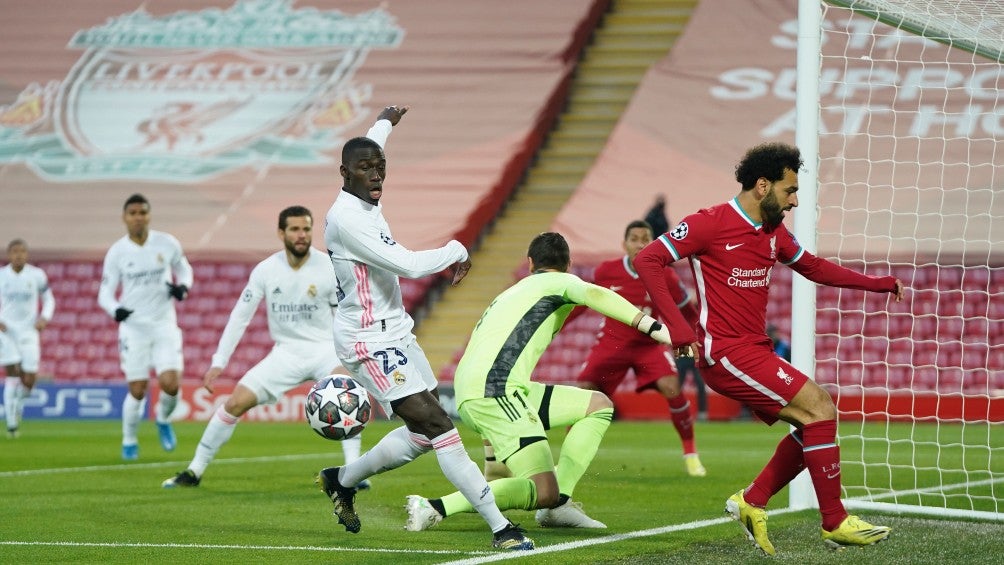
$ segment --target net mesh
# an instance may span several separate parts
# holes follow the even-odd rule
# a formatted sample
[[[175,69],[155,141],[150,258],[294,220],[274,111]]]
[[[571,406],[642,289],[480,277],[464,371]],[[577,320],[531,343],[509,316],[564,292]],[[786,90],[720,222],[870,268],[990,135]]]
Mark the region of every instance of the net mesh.
[[[1004,520],[1004,348],[1004,139],[1004,74],[999,60],[1004,40],[1004,3],[993,1],[882,1],[823,4],[821,72],[818,247],[820,255],[865,273],[897,275],[909,289],[903,302],[897,304],[886,294],[821,288],[817,305],[817,381],[835,391],[843,420],[840,429],[845,495],[851,499],[972,511]]]

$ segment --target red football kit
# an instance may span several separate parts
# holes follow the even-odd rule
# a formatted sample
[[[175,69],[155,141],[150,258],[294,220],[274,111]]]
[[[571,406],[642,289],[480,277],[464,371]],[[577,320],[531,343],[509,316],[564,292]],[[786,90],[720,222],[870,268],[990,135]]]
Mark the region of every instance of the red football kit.
[[[648,388],[661,377],[677,374],[671,353],[666,346],[655,341],[630,326],[609,318],[604,318],[596,343],[590,353],[577,380],[592,383],[610,397],[624,379],[629,368],[634,370],[637,382],[636,391]],[[657,318],[664,318],[660,311],[656,308],[626,255],[620,258],[601,263],[594,271],[594,283],[613,290],[644,312]],[[663,276],[673,301],[673,309],[688,307],[689,294],[673,268],[663,267]],[[690,307],[694,317],[697,312]],[[584,307],[575,310],[585,312]]]
[[[766,332],[766,312],[771,272],[776,262],[782,262],[815,283],[862,290],[896,292],[895,276],[876,277],[864,275],[819,258],[804,250],[782,223],[774,228],[752,221],[735,199],[689,215],[668,232],[659,237],[637,255],[634,266],[655,304],[664,315],[675,347],[698,341],[702,374],[708,386],[720,393],[748,405],[771,423],[776,420],[776,415],[801,388],[807,377],[775,354]],[[667,264],[689,256],[698,297],[699,325],[697,337],[682,316],[674,311],[674,298],[661,275]]]

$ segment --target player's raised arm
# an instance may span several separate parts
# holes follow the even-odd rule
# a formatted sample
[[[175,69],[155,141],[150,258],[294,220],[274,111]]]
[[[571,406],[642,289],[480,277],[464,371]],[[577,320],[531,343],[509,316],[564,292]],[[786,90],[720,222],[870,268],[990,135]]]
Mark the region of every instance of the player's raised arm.
[[[472,264],[470,257],[468,256],[467,260],[460,261],[454,264],[451,268],[453,273],[452,286],[455,286],[461,282],[466,276],[471,268]]]
[[[365,137],[371,139],[379,144],[381,148],[385,148],[390,133],[393,126],[397,125],[405,113],[409,110],[410,106],[388,106],[383,109],[378,116],[376,121],[373,126],[369,129]]]

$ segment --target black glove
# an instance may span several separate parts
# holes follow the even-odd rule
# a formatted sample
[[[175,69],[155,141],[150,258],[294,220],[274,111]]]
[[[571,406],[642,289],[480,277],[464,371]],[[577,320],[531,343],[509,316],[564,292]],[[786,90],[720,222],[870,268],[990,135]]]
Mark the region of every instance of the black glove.
[[[173,297],[178,301],[183,301],[187,297],[188,293],[188,286],[181,284],[176,285],[169,282],[165,284],[169,287],[169,295]]]
[[[120,307],[115,310],[115,322],[121,322],[127,319],[134,311],[124,308]]]

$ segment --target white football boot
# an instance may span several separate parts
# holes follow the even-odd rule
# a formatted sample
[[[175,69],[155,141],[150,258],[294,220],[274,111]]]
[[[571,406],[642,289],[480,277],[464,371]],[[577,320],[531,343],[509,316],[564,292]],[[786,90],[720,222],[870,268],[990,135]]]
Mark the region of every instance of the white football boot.
[[[555,508],[538,510],[535,516],[536,522],[542,527],[560,527],[604,529],[608,527],[603,523],[587,516],[582,509],[581,504],[568,499],[565,503]]]
[[[405,527],[406,531],[421,531],[429,529],[441,522],[443,518],[429,503],[427,499],[417,495],[407,495],[407,502],[405,507],[408,513],[408,518]]]

